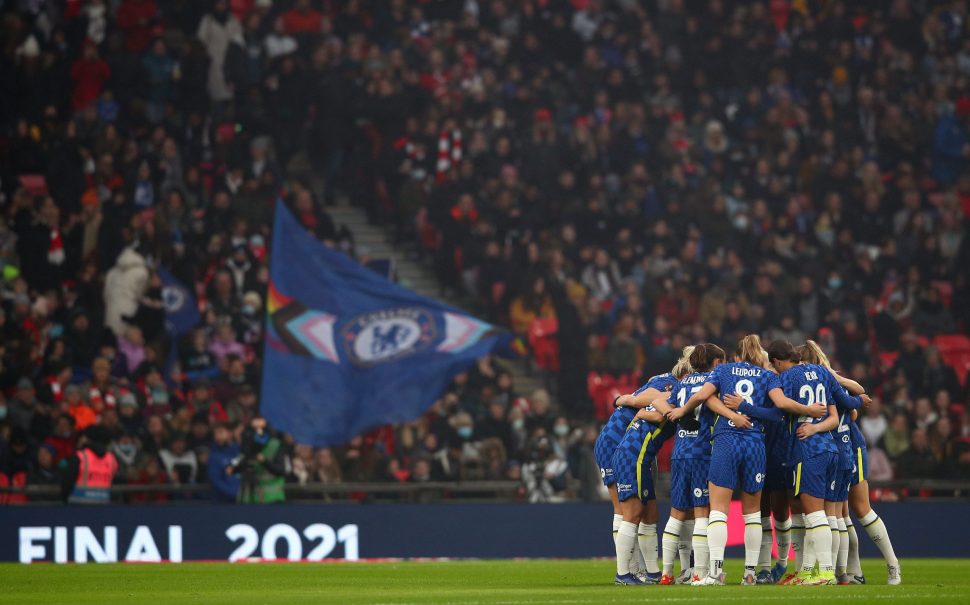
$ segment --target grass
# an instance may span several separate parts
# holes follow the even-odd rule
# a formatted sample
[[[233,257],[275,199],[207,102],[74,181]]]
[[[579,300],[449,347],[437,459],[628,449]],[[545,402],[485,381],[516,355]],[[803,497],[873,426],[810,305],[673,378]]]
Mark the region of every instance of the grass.
[[[678,603],[744,603],[848,601],[855,603],[946,603],[970,603],[970,575],[966,574],[969,560],[903,560],[903,586],[885,586],[885,569],[881,561],[867,560],[863,566],[871,584],[860,586],[806,587],[769,586],[696,588],[687,586],[620,587],[612,585],[613,564],[606,560],[455,561],[451,562],[256,564],[190,563],[166,565],[142,564],[32,565],[0,564],[0,603],[14,605],[44,604],[49,605],[180,604],[278,605],[327,603],[380,605],[385,604],[526,605],[536,603],[582,604],[663,602]],[[732,560],[727,569],[731,583],[739,579],[740,563]]]

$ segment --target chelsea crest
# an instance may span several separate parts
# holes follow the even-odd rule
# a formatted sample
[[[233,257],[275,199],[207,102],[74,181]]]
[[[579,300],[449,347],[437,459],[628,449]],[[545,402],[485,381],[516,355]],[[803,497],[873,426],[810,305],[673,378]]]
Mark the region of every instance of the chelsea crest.
[[[368,313],[353,318],[342,330],[343,341],[348,358],[356,365],[369,366],[402,358],[418,352],[432,344],[436,337],[436,328],[433,315],[427,310],[414,307],[405,307]]]

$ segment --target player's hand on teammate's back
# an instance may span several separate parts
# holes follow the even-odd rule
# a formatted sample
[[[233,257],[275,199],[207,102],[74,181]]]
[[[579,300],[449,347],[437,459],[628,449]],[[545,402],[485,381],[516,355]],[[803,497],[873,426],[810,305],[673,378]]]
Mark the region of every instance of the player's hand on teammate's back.
[[[728,408],[732,410],[738,410],[740,406],[744,401],[744,399],[735,393],[736,394],[729,394],[724,396],[723,401]]]
[[[686,414],[686,410],[682,407],[676,407],[667,412],[666,418],[671,422],[676,422],[683,418]]]
[[[797,430],[797,434],[800,440],[804,440],[810,437],[818,432],[817,425],[810,423],[802,423]]]
[[[746,416],[742,414],[737,414],[732,420],[736,427],[743,429],[750,429],[753,425],[750,419]]]

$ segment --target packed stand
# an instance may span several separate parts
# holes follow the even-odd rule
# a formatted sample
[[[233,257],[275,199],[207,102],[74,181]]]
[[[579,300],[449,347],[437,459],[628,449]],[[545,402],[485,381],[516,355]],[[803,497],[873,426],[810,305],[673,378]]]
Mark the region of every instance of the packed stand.
[[[884,451],[884,476],[970,477],[970,420],[964,412],[970,354],[965,227],[970,205],[967,77],[970,73],[966,2],[777,3],[448,0],[436,2],[219,0],[213,3],[82,0],[63,3],[4,3],[0,159],[0,258],[3,274],[0,468],[13,483],[56,483],[56,465],[70,456],[79,432],[93,424],[119,460],[117,483],[222,484],[258,409],[259,358],[271,218],[279,198],[320,238],[353,254],[353,235],[334,224],[324,208],[342,191],[432,263],[445,290],[472,296],[481,313],[517,332],[555,393],[514,394],[509,375],[489,358],[459,378],[425,418],[362,437],[342,448],[318,450],[282,439],[277,476],[293,482],[521,478],[530,500],[595,495],[589,447],[615,393],[671,366],[683,344],[708,340],[730,345],[749,330],[797,342],[815,335],[843,369],[880,395],[862,422],[875,460]],[[166,330],[161,269],[192,288],[203,312],[201,325],[174,341]],[[199,494],[131,494],[138,501]],[[226,481],[221,498],[232,499],[236,481]]]

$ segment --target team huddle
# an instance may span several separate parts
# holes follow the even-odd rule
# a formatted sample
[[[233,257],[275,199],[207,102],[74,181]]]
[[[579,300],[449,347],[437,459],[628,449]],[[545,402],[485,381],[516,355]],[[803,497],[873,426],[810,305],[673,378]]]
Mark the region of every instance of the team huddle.
[[[858,538],[850,514],[850,508],[887,561],[888,584],[901,584],[901,571],[884,524],[869,504],[867,448],[855,420],[859,410],[872,403],[861,385],[833,371],[823,351],[811,339],[797,348],[787,341],[774,341],[764,350],[758,335],[747,335],[739,341],[732,363],[722,348],[709,343],[686,347],[671,372],[653,377],[632,394],[618,397],[612,414],[596,441],[595,456],[613,503],[613,531],[616,553],[617,585],[664,584],[723,585],[728,513],[733,492],[740,490],[744,525],[745,565],[741,585],[767,584],[820,585],[866,583],[860,566]],[[662,557],[658,562],[657,504],[650,466],[661,447],[672,436],[670,513],[660,541]],[[772,561],[772,516],[777,544],[778,561]],[[674,577],[674,564],[679,557],[681,573]],[[787,560],[790,548],[796,554],[791,566]]]

